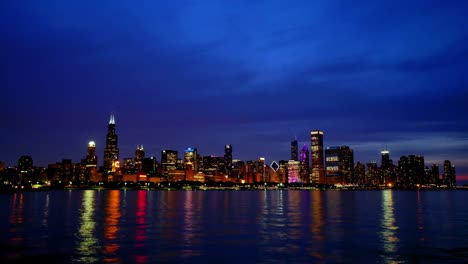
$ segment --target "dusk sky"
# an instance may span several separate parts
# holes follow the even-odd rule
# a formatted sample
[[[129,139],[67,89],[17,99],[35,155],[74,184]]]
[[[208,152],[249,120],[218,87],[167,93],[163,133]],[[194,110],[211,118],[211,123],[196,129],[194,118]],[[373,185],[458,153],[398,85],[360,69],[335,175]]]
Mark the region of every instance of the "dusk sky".
[[[386,146],[395,164],[402,155],[423,155],[427,166],[449,159],[455,165],[458,179],[468,179],[468,1],[395,0],[391,1],[257,1],[253,0],[147,1],[18,1],[0,2],[0,85],[1,89],[0,160],[14,167],[20,155],[31,155],[36,166],[46,166],[67,157],[76,163],[86,156],[87,141],[93,140],[97,143],[98,164],[102,166],[108,120],[112,112],[115,116],[121,159],[134,156],[136,145],[143,144],[147,155],[160,159],[162,149],[178,150],[181,158],[186,147],[196,147],[201,155],[223,155],[225,144],[232,144],[234,159],[250,160],[265,157],[268,162],[290,158],[290,142],[295,137],[310,148],[310,130],[324,130],[324,146],[347,145],[354,149],[355,162],[380,161],[380,151]]]

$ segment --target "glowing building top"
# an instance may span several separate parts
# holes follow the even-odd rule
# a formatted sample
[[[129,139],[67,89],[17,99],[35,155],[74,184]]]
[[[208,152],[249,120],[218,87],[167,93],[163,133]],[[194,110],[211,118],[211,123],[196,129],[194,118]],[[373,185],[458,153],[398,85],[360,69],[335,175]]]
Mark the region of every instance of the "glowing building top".
[[[90,141],[88,144],[89,149],[90,148],[94,148],[96,146],[94,141]]]
[[[115,118],[114,114],[111,114],[110,117],[109,124],[114,124],[115,126]]]

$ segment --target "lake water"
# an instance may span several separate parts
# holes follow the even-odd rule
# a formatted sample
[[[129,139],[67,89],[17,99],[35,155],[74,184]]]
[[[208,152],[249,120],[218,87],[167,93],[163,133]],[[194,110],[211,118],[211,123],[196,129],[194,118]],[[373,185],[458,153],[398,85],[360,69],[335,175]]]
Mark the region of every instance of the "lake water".
[[[0,195],[0,263],[32,262],[53,263],[271,263],[461,263],[468,261],[468,192],[463,190],[441,191],[309,191],[305,190],[253,191],[208,191],[75,190],[67,191],[30,192]]]

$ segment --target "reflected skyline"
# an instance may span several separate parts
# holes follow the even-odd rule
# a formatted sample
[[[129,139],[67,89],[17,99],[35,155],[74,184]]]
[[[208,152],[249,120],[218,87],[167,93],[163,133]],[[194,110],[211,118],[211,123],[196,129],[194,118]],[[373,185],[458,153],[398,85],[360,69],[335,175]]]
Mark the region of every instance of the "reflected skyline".
[[[183,237],[183,257],[199,256],[201,253],[198,249],[200,241],[200,233],[202,232],[200,229],[200,216],[202,215],[200,202],[194,199],[194,197],[199,197],[199,193],[193,191],[189,191],[185,193],[185,199],[183,207],[184,209],[183,215],[184,223],[183,230],[184,228]]]
[[[45,199],[45,203],[43,215],[42,226],[43,228],[47,228],[48,226],[49,208],[50,201],[50,197],[49,193],[47,193]]]
[[[74,190],[70,192],[52,191],[48,192],[20,193],[0,197],[0,224],[0,244],[7,246],[0,250],[0,263],[9,263],[8,259],[20,259],[32,256],[58,256],[62,263],[97,263],[173,262],[178,263],[259,263],[280,261],[297,263],[332,262],[383,263],[410,262],[415,259],[422,260],[441,259],[464,263],[468,252],[464,238],[468,236],[468,211],[459,209],[465,205],[466,192],[404,192],[392,190],[360,192],[280,190],[238,191],[134,191],[110,190],[106,191]],[[447,201],[453,202],[450,207],[445,206]]]
[[[147,197],[147,191],[139,190],[137,194],[137,199],[136,222],[135,245],[135,252],[138,253],[133,255],[135,263],[144,263],[148,262],[148,257],[144,250],[147,240],[146,230],[147,228],[146,219]]]
[[[382,256],[384,263],[393,263],[398,262],[398,242],[399,240],[396,233],[399,228],[394,215],[393,194],[393,190],[382,191],[382,207],[381,230],[380,235],[384,252]]]
[[[312,237],[315,242],[313,246],[308,250],[312,256],[321,260],[324,259],[323,250],[323,242],[325,238],[324,231],[324,217],[325,217],[324,213],[322,197],[322,193],[318,191],[312,191],[310,195],[312,202],[309,210],[312,221],[310,225],[310,229]]]
[[[107,202],[105,211],[104,228],[104,235],[105,239],[103,249],[104,257],[103,261],[107,263],[119,263],[120,259],[116,255],[120,247],[119,243],[116,241],[118,237],[119,227],[119,220],[121,216],[120,209],[120,190],[110,190],[108,193]]]
[[[98,246],[98,241],[95,235],[95,229],[96,223],[94,218],[95,204],[95,197],[96,191],[92,190],[85,190],[83,194],[81,210],[80,211],[81,216],[80,220],[80,224],[77,236],[77,239],[79,242],[77,246],[78,262],[89,263],[93,263],[98,262],[97,251]]]
[[[13,244],[20,244],[24,239],[24,238],[21,234],[24,229],[23,220],[23,208],[24,204],[23,201],[24,197],[23,193],[16,193],[12,195],[11,203],[11,207],[9,220],[10,226],[10,230],[8,231],[14,235],[10,237],[9,242]]]

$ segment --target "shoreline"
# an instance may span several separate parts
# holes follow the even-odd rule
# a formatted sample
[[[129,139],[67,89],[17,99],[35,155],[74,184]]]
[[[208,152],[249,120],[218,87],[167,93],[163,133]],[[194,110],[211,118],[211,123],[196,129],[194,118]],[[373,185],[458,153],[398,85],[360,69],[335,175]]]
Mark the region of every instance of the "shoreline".
[[[315,191],[381,191],[385,190],[406,191],[421,191],[468,190],[468,186],[456,186],[452,188],[440,187],[434,187],[430,188],[426,187],[402,188],[392,187],[334,187],[334,186],[326,188],[307,186],[274,187],[261,185],[253,186],[203,186],[205,185],[197,186],[163,186],[131,186],[127,187],[123,186],[84,186],[80,187],[74,186],[63,186],[59,187],[55,186],[40,187],[34,188],[17,188],[18,186],[4,188],[6,187],[0,188],[0,194],[9,194],[27,192],[44,192],[51,191],[96,190],[100,191],[115,190],[127,190],[132,191],[136,190],[155,191],[274,191],[285,190],[287,191],[292,190]]]

